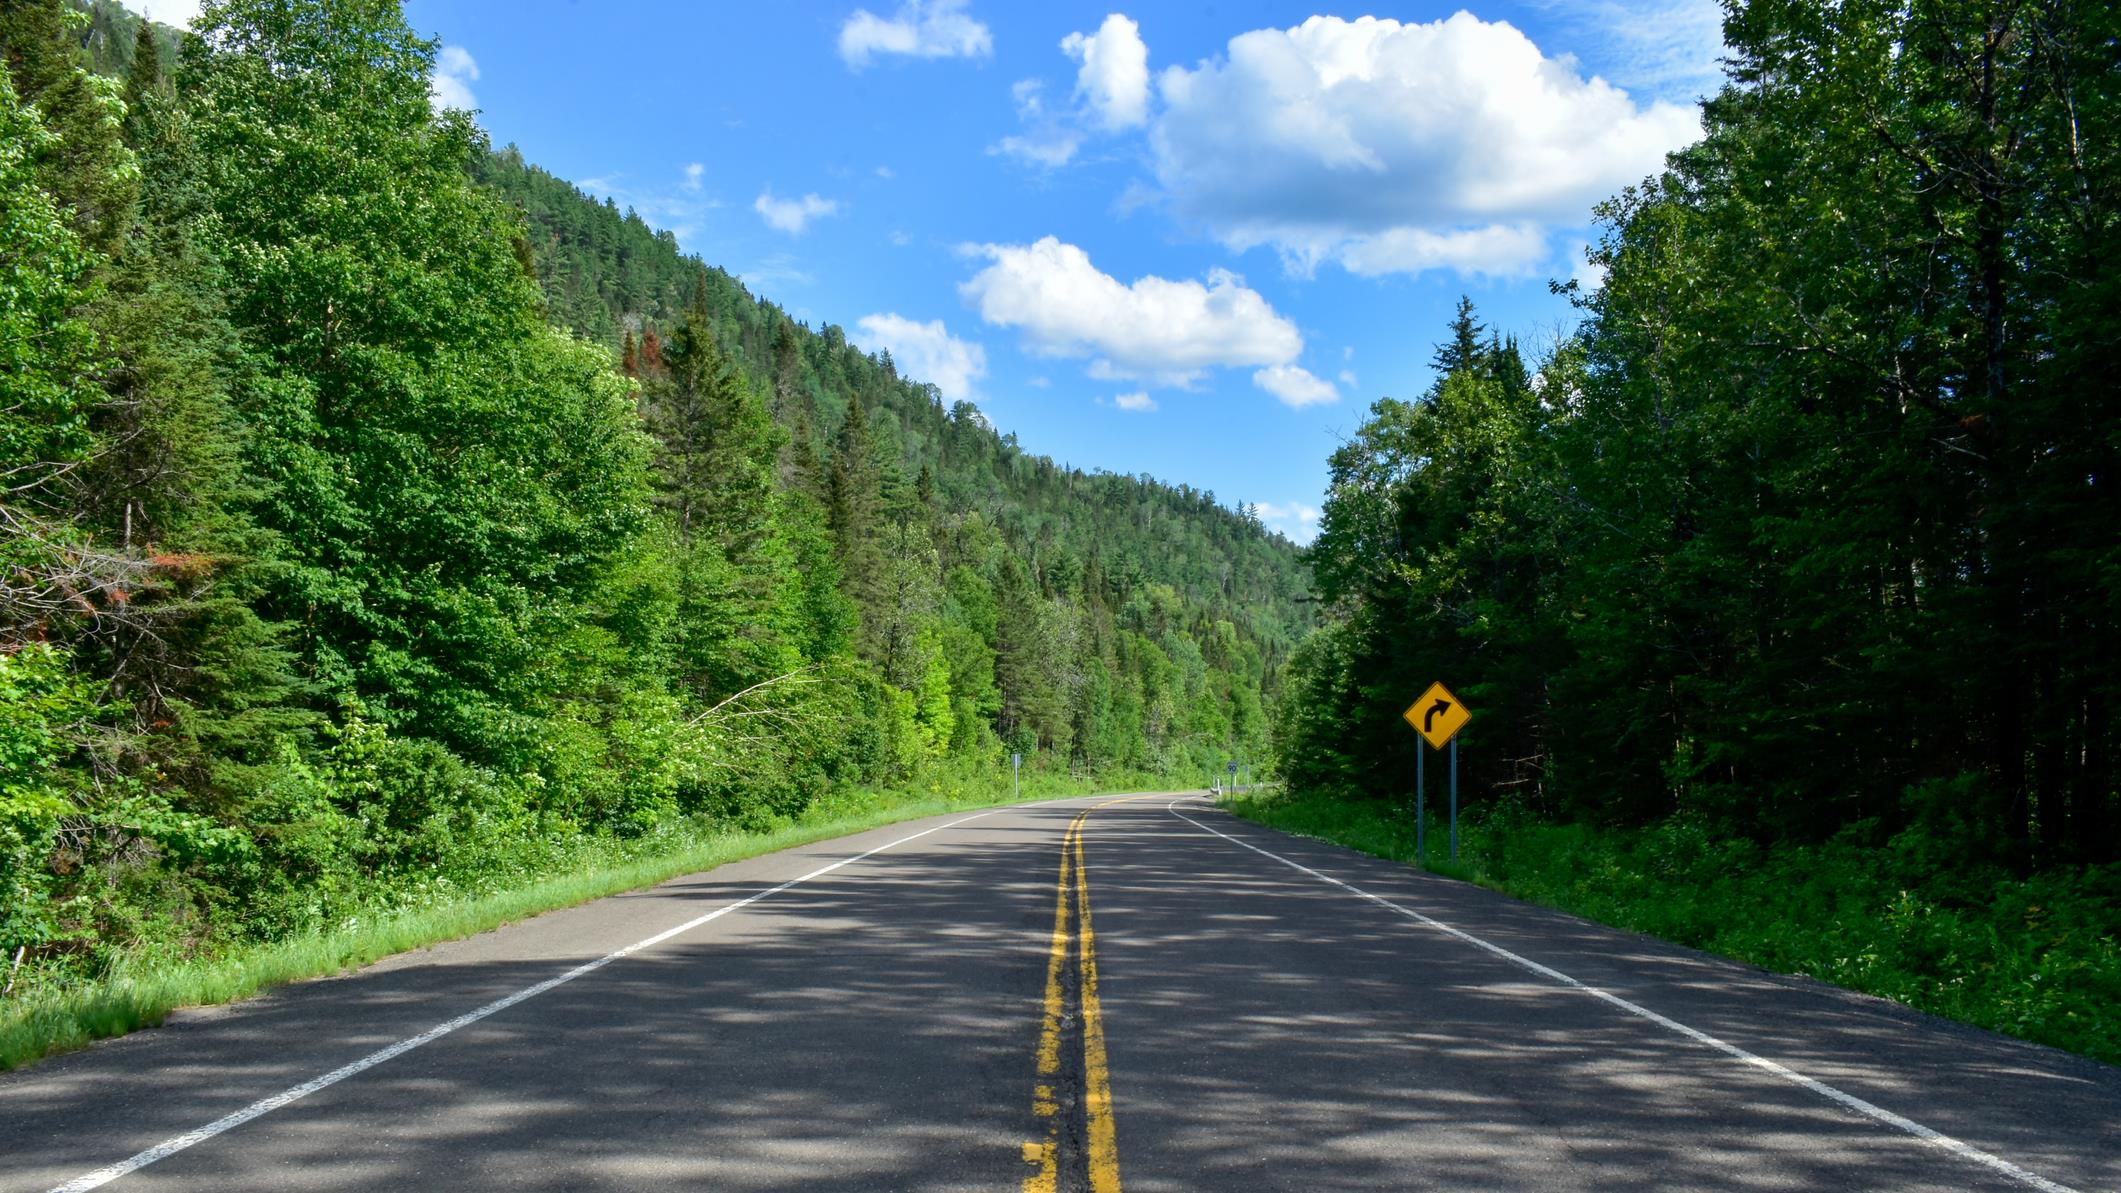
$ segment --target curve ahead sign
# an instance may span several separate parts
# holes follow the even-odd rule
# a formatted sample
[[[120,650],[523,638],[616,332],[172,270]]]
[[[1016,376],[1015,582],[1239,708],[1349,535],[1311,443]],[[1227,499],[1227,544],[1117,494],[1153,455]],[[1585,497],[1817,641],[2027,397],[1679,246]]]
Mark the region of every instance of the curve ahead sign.
[[[1442,749],[1471,718],[1470,711],[1439,681],[1431,685],[1416,702],[1403,713],[1404,719],[1420,733],[1434,749]]]

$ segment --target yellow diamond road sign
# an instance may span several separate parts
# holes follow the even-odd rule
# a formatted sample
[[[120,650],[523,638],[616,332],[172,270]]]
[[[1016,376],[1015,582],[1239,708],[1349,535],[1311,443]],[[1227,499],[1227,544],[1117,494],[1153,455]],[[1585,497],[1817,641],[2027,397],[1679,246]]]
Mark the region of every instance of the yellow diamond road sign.
[[[1415,703],[1403,713],[1403,717],[1436,749],[1442,749],[1471,718],[1470,711],[1440,682],[1432,684]]]

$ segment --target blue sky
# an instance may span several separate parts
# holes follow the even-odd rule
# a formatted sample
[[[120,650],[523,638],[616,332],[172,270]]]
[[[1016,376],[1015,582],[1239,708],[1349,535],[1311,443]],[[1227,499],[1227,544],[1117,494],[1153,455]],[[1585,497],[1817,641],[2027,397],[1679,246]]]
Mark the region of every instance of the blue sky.
[[[1717,80],[1718,11],[1710,0],[1584,0],[1346,9],[1258,2],[1066,6],[939,0],[790,4],[407,1],[409,21],[445,44],[435,89],[441,101],[475,108],[494,141],[599,195],[609,195],[813,326],[836,322],[861,346],[890,349],[904,371],[976,403],[1029,449],[1083,467],[1153,475],[1262,505],[1268,524],[1305,541],[1322,502],[1328,454],[1379,395],[1413,396],[1429,383],[1428,356],[1459,294],[1471,295],[1486,322],[1537,349],[1568,329],[1573,314],[1547,283],[1578,275],[1593,202],[1644,175],[1699,132],[1694,100]],[[157,16],[182,19],[197,0],[153,0]]]

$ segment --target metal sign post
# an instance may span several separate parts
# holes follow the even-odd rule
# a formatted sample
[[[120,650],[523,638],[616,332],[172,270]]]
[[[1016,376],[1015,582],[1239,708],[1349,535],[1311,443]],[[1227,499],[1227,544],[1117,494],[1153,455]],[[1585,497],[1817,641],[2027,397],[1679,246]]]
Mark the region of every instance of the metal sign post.
[[[1420,754],[1417,746],[1417,860],[1425,860],[1425,795],[1424,790],[1425,756]]]
[[[1455,736],[1449,746],[1450,857],[1454,862],[1458,856],[1457,806],[1458,745]]]
[[[1020,769],[1023,755],[1019,752],[1012,752],[1011,758],[1012,766],[1012,783],[1013,797],[1017,800],[1021,800]]]

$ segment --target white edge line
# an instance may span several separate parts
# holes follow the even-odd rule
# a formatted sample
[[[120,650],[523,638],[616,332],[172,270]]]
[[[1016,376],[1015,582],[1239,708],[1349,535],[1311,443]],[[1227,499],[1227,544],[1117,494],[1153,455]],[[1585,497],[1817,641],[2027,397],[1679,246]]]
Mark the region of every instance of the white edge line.
[[[958,818],[821,867],[629,945],[399,1041],[348,1064],[256,1102],[190,1132],[169,1138],[124,1160],[96,1170],[52,1189],[50,1193],[84,1193],[152,1164],[465,1027],[596,970],[793,887],[927,835],[1029,804],[1016,804]]]
[[[1380,905],[1531,972],[1584,993],[1722,1053],[1749,1066],[1771,1073],[1869,1118],[1895,1128],[1929,1144],[2046,1193],[2079,1193],[1994,1155],[1806,1075],[1496,945],[1436,919],[1210,827],[1178,811],[1174,800],[1165,810],[1193,826]]]

